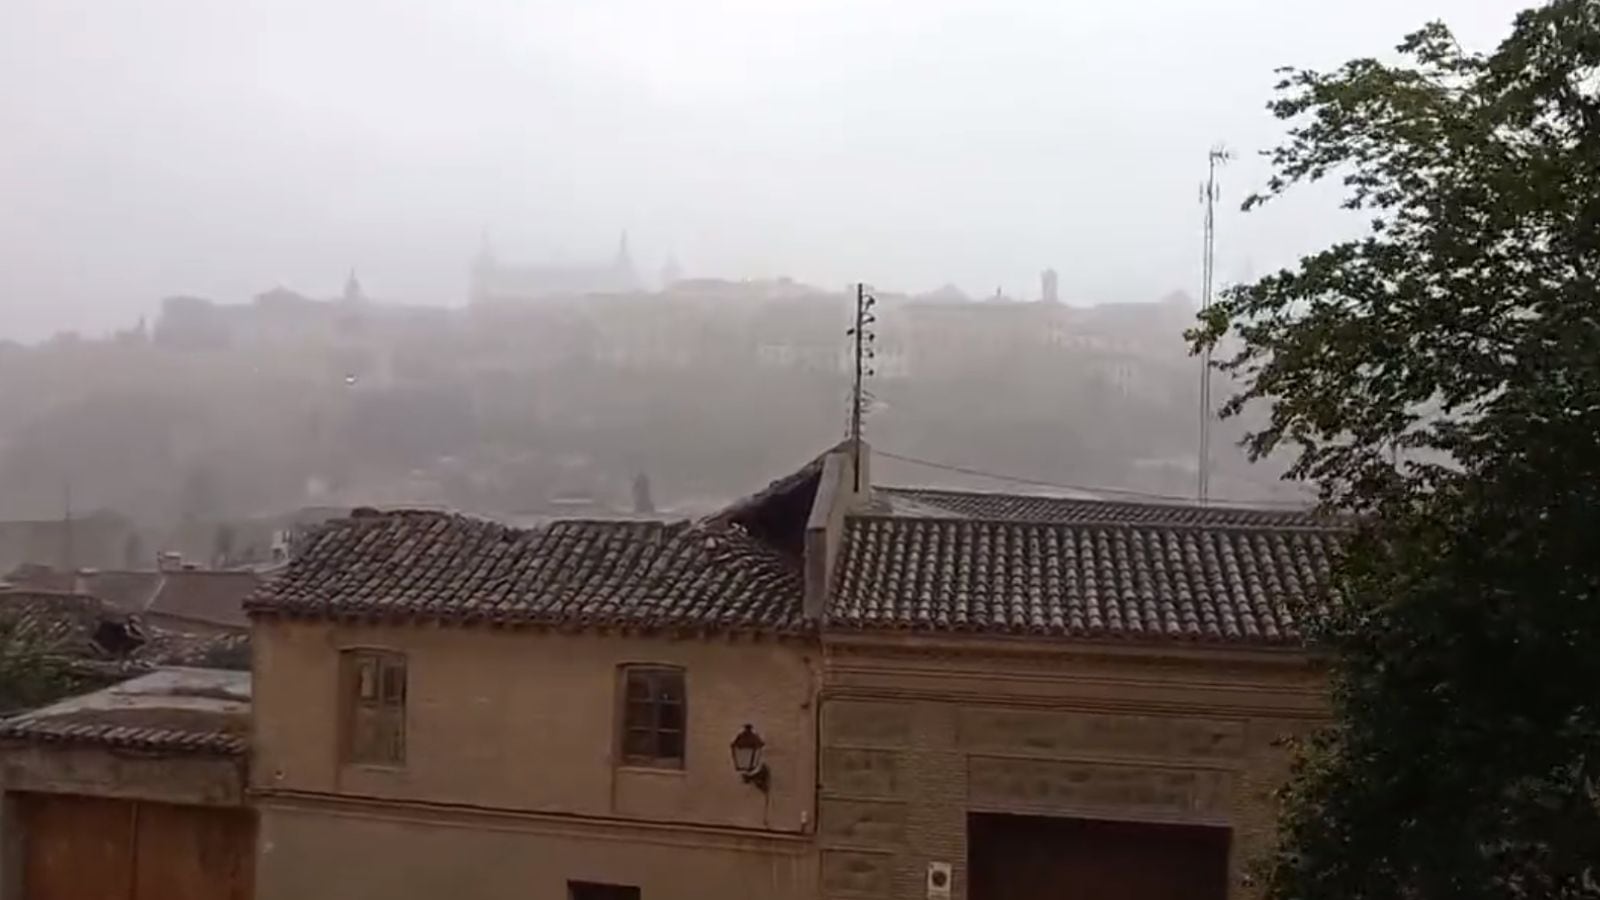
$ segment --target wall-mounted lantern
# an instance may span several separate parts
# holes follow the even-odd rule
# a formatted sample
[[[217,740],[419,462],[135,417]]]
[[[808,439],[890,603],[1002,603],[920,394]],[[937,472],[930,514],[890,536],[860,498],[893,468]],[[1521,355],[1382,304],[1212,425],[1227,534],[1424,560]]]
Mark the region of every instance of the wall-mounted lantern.
[[[764,741],[753,729],[750,724],[745,724],[742,730],[734,739],[731,744],[732,757],[735,768],[745,783],[754,785],[757,789],[766,792],[770,784],[770,773],[763,759]]]

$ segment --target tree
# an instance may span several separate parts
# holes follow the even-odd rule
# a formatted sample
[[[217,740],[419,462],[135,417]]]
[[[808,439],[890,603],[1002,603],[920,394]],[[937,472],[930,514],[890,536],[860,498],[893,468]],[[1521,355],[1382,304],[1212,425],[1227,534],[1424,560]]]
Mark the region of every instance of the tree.
[[[1307,623],[1330,663],[1334,724],[1299,746],[1296,770],[1285,792],[1278,850],[1263,865],[1267,893],[1276,898],[1600,897],[1600,529],[1600,77],[1600,2],[1558,0],[1519,15],[1509,36],[1490,54],[1469,53],[1437,22],[1405,38],[1397,65],[1362,58],[1331,72],[1287,70],[1269,110],[1292,126],[1271,156],[1276,174],[1247,209],[1306,182],[1341,176],[1348,208],[1370,216],[1370,233],[1306,257],[1295,267],[1226,292],[1191,335],[1197,347],[1235,342],[1217,364],[1245,384],[1222,410],[1231,416],[1257,400],[1270,405],[1270,420],[1245,439],[1252,457],[1293,450],[1290,477],[1316,481],[1328,506],[1359,515],[1360,526],[1336,575],[1334,611]]]
[[[74,666],[68,639],[47,630],[25,627],[14,614],[0,616],[0,715],[8,715],[50,703],[69,695],[103,686],[104,681],[93,677]]]

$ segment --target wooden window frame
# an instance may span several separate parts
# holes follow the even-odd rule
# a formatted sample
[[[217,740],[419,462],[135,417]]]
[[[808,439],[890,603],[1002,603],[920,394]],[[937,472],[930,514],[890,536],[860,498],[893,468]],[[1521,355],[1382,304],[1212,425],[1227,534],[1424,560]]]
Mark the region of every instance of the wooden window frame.
[[[406,655],[400,652],[382,648],[354,647],[340,650],[340,673],[341,715],[340,760],[343,764],[367,767],[393,769],[403,768],[406,762],[408,673]],[[387,746],[383,751],[365,745],[359,734],[362,718],[368,718],[377,733],[370,739],[378,746]]]
[[[617,714],[618,758],[623,767],[679,771],[685,769],[687,753],[687,678],[683,667],[655,664],[627,664],[620,667],[618,710]],[[663,751],[663,736],[676,735],[677,755]],[[672,727],[670,717],[663,717],[663,711],[675,706],[677,727]],[[646,687],[647,697],[636,696],[634,687],[637,683]],[[647,752],[639,752],[637,740],[650,747]],[[675,693],[676,700],[663,699]],[[663,690],[664,685],[675,690]]]

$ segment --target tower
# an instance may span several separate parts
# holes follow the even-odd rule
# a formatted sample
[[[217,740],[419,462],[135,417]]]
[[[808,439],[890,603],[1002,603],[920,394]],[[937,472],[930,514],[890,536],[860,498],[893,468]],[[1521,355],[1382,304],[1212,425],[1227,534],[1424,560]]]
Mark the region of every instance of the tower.
[[[627,231],[623,230],[619,239],[616,255],[612,265],[612,274],[608,280],[612,282],[609,289],[617,291],[630,292],[640,289],[640,281],[631,256]]]
[[[342,299],[348,303],[356,303],[363,302],[367,299],[364,293],[362,286],[357,277],[355,269],[352,267],[349,271],[342,293]]]
[[[496,269],[496,261],[488,230],[486,227],[481,233],[479,249],[472,262],[469,277],[470,302],[479,302],[489,299]]]
[[[1058,282],[1058,273],[1052,268],[1047,268],[1041,272],[1041,291],[1040,298],[1042,302],[1051,303],[1059,303]]]
[[[662,267],[660,273],[660,285],[662,289],[669,288],[682,278],[682,269],[675,255],[669,255]]]
[[[613,265],[620,272],[632,272],[633,266],[629,244],[628,232],[624,229],[621,233],[616,254]]]

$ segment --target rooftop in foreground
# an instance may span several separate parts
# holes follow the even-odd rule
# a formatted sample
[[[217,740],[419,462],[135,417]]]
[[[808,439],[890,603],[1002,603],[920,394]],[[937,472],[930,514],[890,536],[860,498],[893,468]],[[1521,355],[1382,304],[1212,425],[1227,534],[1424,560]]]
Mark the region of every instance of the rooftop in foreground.
[[[166,667],[101,690],[77,696],[0,721],[0,739],[42,743],[94,745],[137,750],[234,755],[242,754],[247,749],[251,690],[249,672],[230,670]]]
[[[1344,539],[1345,524],[1306,510],[1149,503],[918,488],[823,483],[849,453],[837,447],[767,487],[700,521],[564,521],[526,530],[436,511],[369,511],[314,531],[284,575],[263,587],[246,605],[254,615],[479,623],[802,633],[831,629],[1266,645],[1299,644],[1302,619],[1321,610],[1333,562]],[[828,534],[823,544],[807,536],[820,528]]]

